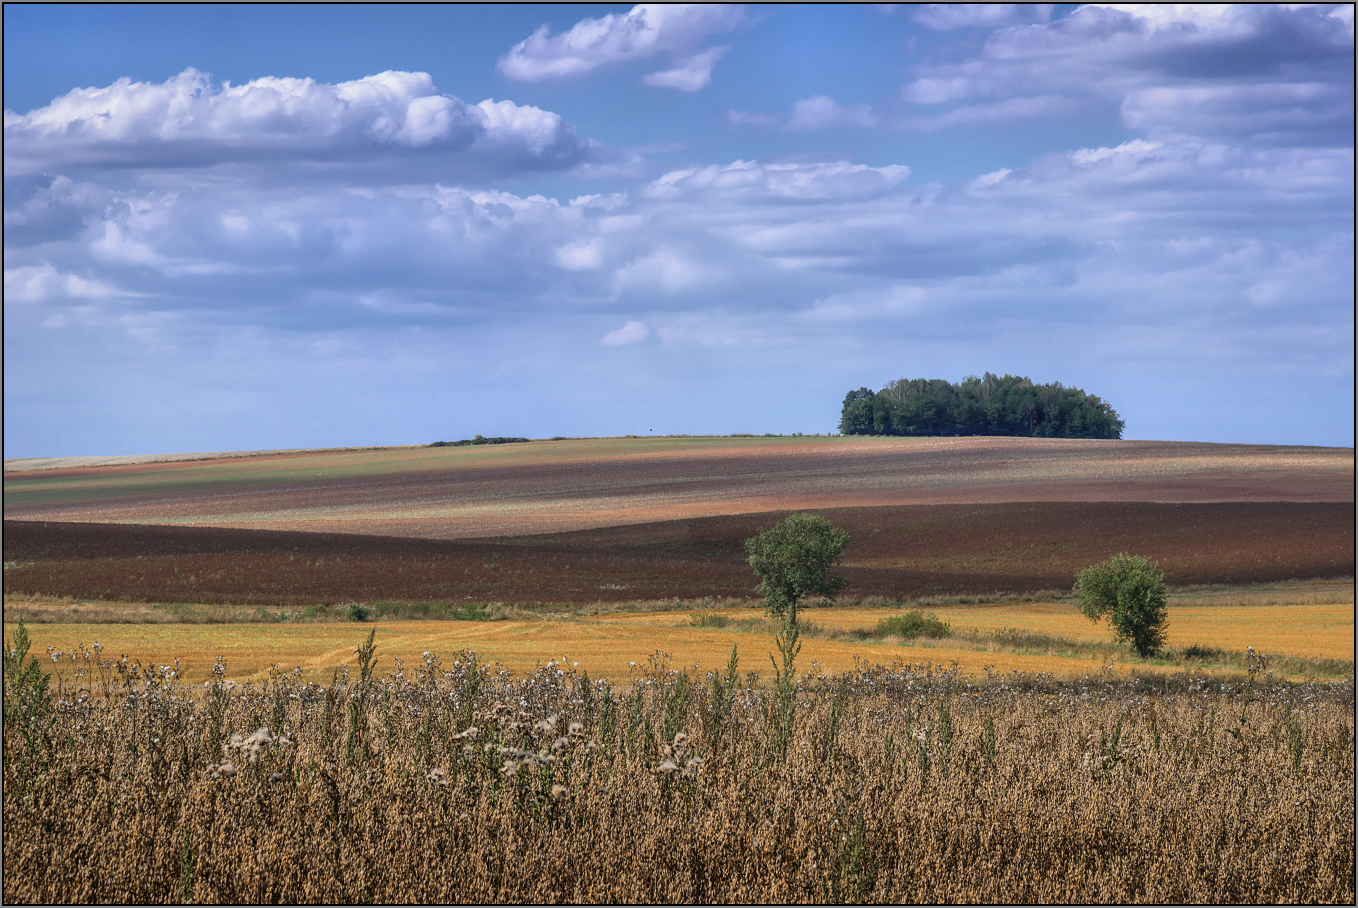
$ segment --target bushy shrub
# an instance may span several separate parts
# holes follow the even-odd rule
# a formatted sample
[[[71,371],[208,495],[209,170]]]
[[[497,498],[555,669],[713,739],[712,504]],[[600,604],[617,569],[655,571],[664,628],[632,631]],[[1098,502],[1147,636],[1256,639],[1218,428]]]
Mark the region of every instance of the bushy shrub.
[[[890,616],[879,621],[874,633],[876,637],[894,636],[906,639],[913,639],[921,636],[936,637],[947,637],[950,633],[950,624],[933,614],[924,614],[916,610],[897,615]]]
[[[359,622],[367,622],[370,618],[370,612],[368,608],[359,603],[351,603],[348,607],[347,615],[350,621]]]
[[[1220,659],[1226,655],[1222,650],[1213,647],[1201,645],[1195,643],[1184,650],[1182,656],[1187,659]]]
[[[1155,654],[1164,643],[1166,631],[1166,586],[1163,573],[1144,557],[1119,553],[1105,563],[1089,567],[1079,573],[1075,586],[1080,611],[1093,622],[1107,616],[1119,642],[1130,642],[1142,658]]]

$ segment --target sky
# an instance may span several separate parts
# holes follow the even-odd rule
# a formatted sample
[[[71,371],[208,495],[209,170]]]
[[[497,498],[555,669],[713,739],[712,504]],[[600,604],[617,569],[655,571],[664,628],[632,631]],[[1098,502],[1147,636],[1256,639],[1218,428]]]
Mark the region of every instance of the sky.
[[[5,458],[411,444],[472,437],[835,432],[845,393],[902,378],[959,379],[988,371],[1079,387],[1110,402],[1126,422],[1124,438],[1344,446],[1354,445],[1354,30],[1352,6],[854,6],[10,5],[4,6],[4,454]]]

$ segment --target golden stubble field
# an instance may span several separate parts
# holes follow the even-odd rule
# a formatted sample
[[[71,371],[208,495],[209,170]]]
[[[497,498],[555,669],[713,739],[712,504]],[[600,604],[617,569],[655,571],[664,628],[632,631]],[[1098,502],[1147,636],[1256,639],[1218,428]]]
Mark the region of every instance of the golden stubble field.
[[[380,666],[393,670],[396,659],[415,665],[427,651],[449,659],[465,649],[520,675],[550,661],[578,667],[592,676],[625,684],[657,649],[669,654],[674,665],[699,668],[699,674],[725,666],[733,645],[738,647],[745,670],[771,671],[766,654],[773,650],[768,628],[756,626],[763,612],[757,607],[627,611],[611,606],[592,615],[587,608],[568,614],[524,616],[522,620],[187,624],[29,623],[35,652],[68,652],[82,645],[102,644],[105,657],[126,655],[146,666],[172,664],[178,657],[181,680],[200,683],[208,678],[217,656],[225,657],[229,678],[241,682],[262,680],[275,664],[287,671],[300,667],[305,678],[321,681],[355,661],[355,647],[376,627]],[[1080,616],[1071,601],[1039,600],[922,607],[951,624],[955,637],[914,641],[804,638],[799,668],[833,674],[864,664],[956,663],[964,676],[983,677],[987,669],[1077,677],[1102,673],[1109,663],[1101,655],[999,651],[969,642],[966,633],[988,634],[1008,628],[1088,643],[1110,643],[1111,631]],[[1182,590],[1170,594],[1168,646],[1180,649],[1196,644],[1239,653],[1251,645],[1260,653],[1349,661],[1354,659],[1354,583],[1350,580],[1274,584],[1239,588]],[[903,607],[814,607],[802,611],[802,619],[831,632],[868,630]],[[726,616],[733,624],[723,628],[695,626],[692,615]],[[1113,657],[1112,672],[1121,673],[1148,668]],[[27,609],[72,610],[80,606],[69,603],[34,604]],[[10,615],[21,612],[20,603],[7,602],[6,635],[13,631]],[[105,615],[112,609],[147,607],[91,604]]]

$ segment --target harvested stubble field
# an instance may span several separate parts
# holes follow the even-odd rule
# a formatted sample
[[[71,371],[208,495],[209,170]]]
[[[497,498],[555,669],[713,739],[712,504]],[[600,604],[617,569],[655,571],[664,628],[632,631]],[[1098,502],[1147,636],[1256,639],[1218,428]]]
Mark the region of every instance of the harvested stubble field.
[[[1247,587],[1175,591],[1169,596],[1169,649],[1161,659],[1139,660],[1125,647],[1115,645],[1106,623],[1093,624],[1079,614],[1069,597],[1033,596],[964,604],[955,598],[886,606],[869,600],[805,609],[802,661],[829,673],[851,670],[857,662],[955,663],[963,677],[984,678],[988,668],[1064,677],[1163,673],[1192,669],[1217,674],[1241,674],[1246,646],[1273,656],[1275,673],[1298,681],[1306,676],[1337,681],[1352,676],[1354,644],[1354,587],[1352,581],[1323,581]],[[724,663],[734,645],[755,660],[751,666],[768,674],[766,657],[776,625],[764,616],[762,606],[694,600],[651,604],[647,611],[630,611],[629,603],[487,614],[488,620],[382,620],[377,626],[385,665],[395,658],[414,664],[424,651],[449,652],[476,650],[486,662],[522,674],[554,660],[620,684],[630,684],[642,655],[661,645],[681,665],[711,668]],[[26,620],[36,651],[59,654],[54,670],[69,675],[69,655],[98,640],[107,653],[126,654],[148,666],[178,662],[179,679],[194,684],[209,679],[216,656],[225,656],[237,682],[264,680],[275,665],[301,671],[303,680],[327,680],[344,665],[354,666],[354,645],[365,630],[331,611],[328,618],[308,621],[302,613],[278,623],[248,623],[254,612],[243,609],[237,621],[186,624],[182,612],[105,603],[11,602],[6,607],[7,632],[19,618]],[[924,610],[951,624],[950,636],[907,640],[872,634],[877,623],[908,608]],[[1187,659],[1181,653],[1194,645],[1215,651],[1205,658]],[[111,622],[119,609],[137,609],[127,622]]]
[[[1354,903],[1354,684],[1290,686],[1260,674],[1233,685],[1184,674],[1153,683],[1103,680],[1066,684],[1015,676],[972,685],[948,671],[898,666],[852,671],[836,679],[804,677],[788,695],[742,686],[740,668],[700,676],[669,670],[658,657],[627,693],[553,665],[520,680],[493,673],[466,652],[442,664],[433,656],[384,678],[359,672],[328,685],[306,684],[283,673],[252,687],[214,683],[194,696],[163,673],[143,675],[87,652],[80,674],[44,700],[7,673],[4,748],[5,902],[772,903],[797,902]]]

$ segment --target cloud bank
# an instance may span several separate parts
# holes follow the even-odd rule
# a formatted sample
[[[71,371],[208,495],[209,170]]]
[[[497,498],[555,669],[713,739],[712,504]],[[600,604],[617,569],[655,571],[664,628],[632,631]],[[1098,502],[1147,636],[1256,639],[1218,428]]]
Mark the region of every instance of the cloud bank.
[[[232,87],[191,69],[159,84],[128,81],[72,91],[29,113],[5,112],[6,455],[144,452],[140,438],[173,436],[176,450],[404,442],[470,435],[622,434],[643,418],[663,432],[830,430],[844,390],[910,374],[953,378],[986,368],[1082,385],[1115,402],[1135,436],[1351,444],[1353,355],[1353,17],[1333,8],[1266,8],[1204,12],[1085,7],[1052,22],[1030,10],[912,10],[929,29],[991,31],[953,61],[920,63],[890,100],[842,102],[823,92],[795,101],[786,114],[729,114],[732,125],[809,134],[818,130],[947,131],[1106,117],[1135,137],[1067,148],[944,185],[918,181],[908,151],[874,164],[831,153],[697,160],[642,172],[637,158],[585,137],[560,114],[508,100],[467,103],[440,91],[426,73],[387,72],[336,84],[268,77]],[[703,46],[741,21],[739,9],[637,8],[522,41],[500,63],[514,79],[547,81],[668,54],[675,66],[650,75],[650,84],[689,91],[706,86],[722,49]],[[515,190],[512,179],[547,172],[613,178],[571,199]]]
[[[920,65],[895,100],[846,105],[825,94],[799,100],[788,115],[731,111],[727,118],[735,125],[801,130],[858,127],[919,133],[1109,116],[1150,136],[1177,136],[1216,141],[1255,141],[1278,145],[1351,145],[1353,130],[1353,20],[1351,7],[1132,5],[1084,5],[1065,18],[1048,22],[1051,10],[1032,6],[946,6],[917,9],[912,17],[931,28],[995,27],[978,54],[960,62]]]
[[[159,85],[122,79],[104,88],[75,89],[43,108],[24,114],[4,112],[5,177],[66,168],[155,168],[202,167],[217,164],[306,163],[329,166],[386,164],[407,167],[423,159],[448,172],[469,171],[559,170],[613,160],[599,144],[579,137],[573,126],[554,113],[508,101],[485,100],[474,106],[438,91],[428,73],[387,72],[333,85],[306,79],[265,77],[240,86],[215,85],[208,75],[191,68]]]

